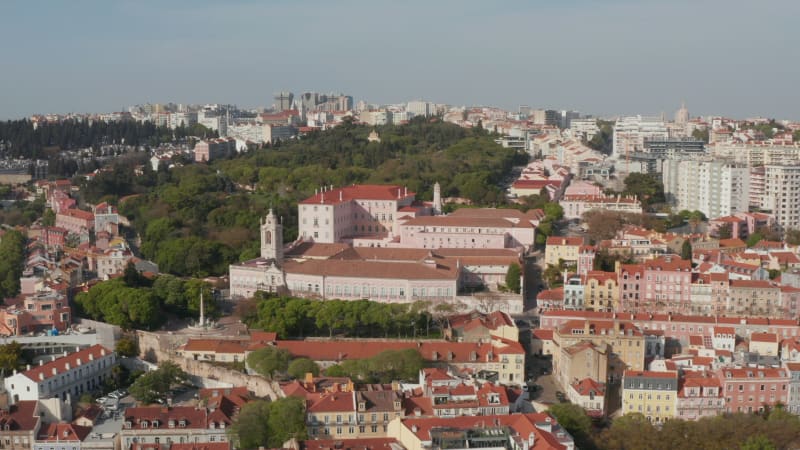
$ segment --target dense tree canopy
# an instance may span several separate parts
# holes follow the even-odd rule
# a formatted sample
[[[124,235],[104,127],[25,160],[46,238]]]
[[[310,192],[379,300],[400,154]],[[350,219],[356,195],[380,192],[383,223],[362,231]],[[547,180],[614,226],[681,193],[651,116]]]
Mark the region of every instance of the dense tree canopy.
[[[291,359],[291,355],[286,349],[270,346],[266,346],[251,352],[247,356],[247,365],[253,370],[266,378],[271,379],[277,374],[286,372],[289,366]]]
[[[386,337],[390,335],[421,336],[429,334],[432,316],[426,311],[427,303],[404,304],[396,304],[376,302],[367,300],[348,301],[342,300],[329,300],[323,301],[308,299],[277,296],[268,296],[258,293],[256,310],[244,319],[251,327],[273,331],[283,338],[315,336],[331,336],[339,334],[355,337]]]
[[[624,179],[625,188],[622,194],[635,196],[641,201],[642,207],[646,210],[654,205],[665,203],[666,199],[662,181],[656,176],[650,174],[640,173],[631,173]]]
[[[137,378],[135,382],[130,386],[130,393],[139,401],[146,404],[153,403],[159,400],[165,400],[171,389],[175,386],[187,381],[188,375],[181,368],[171,361],[165,361],[159,365],[158,369],[146,373]]]
[[[125,121],[112,122],[80,120],[67,120],[59,122],[41,122],[35,128],[30,120],[19,120],[0,122],[0,142],[8,155],[15,158],[46,159],[53,151],[88,148],[94,148],[108,144],[122,144],[135,146],[144,145],[156,146],[161,143],[184,139],[188,136],[207,137],[217,137],[217,134],[198,124],[188,128],[181,126],[174,130],[164,127],[158,127],[151,122]]]
[[[20,231],[12,230],[6,232],[0,239],[0,300],[18,295],[20,288],[20,277],[22,273],[25,254],[26,239]]]
[[[236,442],[236,447],[245,450],[261,448],[281,448],[285,442],[293,438],[301,441],[307,437],[305,421],[305,411],[303,400],[296,397],[287,397],[270,402],[263,400],[252,401],[243,406],[228,431],[232,441]]]
[[[89,318],[115,324],[127,329],[155,329],[166,319],[164,312],[170,312],[180,317],[199,317],[200,292],[202,291],[205,305],[205,313],[207,317],[216,317],[220,312],[209,285],[203,281],[194,279],[184,280],[167,274],[158,276],[150,287],[150,281],[143,277],[137,277],[132,280],[122,277],[98,283],[87,291],[79,293],[75,298],[75,303],[78,308],[78,313]]]
[[[308,372],[315,376],[318,376],[320,372],[320,368],[318,364],[307,358],[297,358],[290,363],[287,369],[287,373],[294,378],[299,379],[303,379]]]
[[[591,148],[607,155],[611,154],[613,150],[613,122],[609,121],[598,120],[597,123],[599,130],[586,144]]]
[[[371,358],[358,360],[346,360],[339,364],[329,367],[324,373],[329,376],[346,377],[365,383],[388,383],[398,380],[413,380],[417,379],[424,363],[422,356],[416,349],[407,349],[403,350],[386,350]]]
[[[516,263],[512,263],[508,268],[505,280],[506,282],[506,287],[511,291],[515,293],[519,293],[521,286],[521,269],[520,265]]]
[[[13,341],[7,344],[0,345],[0,378],[4,377],[6,373],[10,373],[14,370],[18,369],[22,364],[22,346],[17,341]]]
[[[791,449],[800,447],[800,418],[785,411],[780,407],[763,414],[728,414],[692,421],[686,421],[675,419],[668,421],[660,428],[652,426],[643,415],[635,413],[622,416],[614,419],[610,427],[599,432],[593,431],[581,448],[596,448],[606,450],[646,449],[659,450],[675,449],[700,450],[749,449]],[[584,437],[585,421],[575,421],[574,418],[579,415],[573,411],[567,416],[551,410],[567,430],[577,429],[576,444],[580,445],[578,436]],[[566,417],[566,422],[562,422],[562,416]]]
[[[119,203],[120,212],[129,218],[142,238],[141,250],[144,256],[158,263],[162,271],[182,276],[218,275],[226,272],[229,263],[258,256],[258,218],[271,208],[283,219],[284,237],[289,242],[297,237],[297,201],[311,195],[322,185],[342,186],[355,183],[400,184],[417,193],[417,198],[431,200],[433,183],[440,182],[443,197],[463,197],[478,205],[505,205],[501,183],[514,164],[525,164],[528,156],[496,144],[490,136],[450,124],[417,119],[406,125],[379,127],[375,128],[345,123],[330,130],[318,132],[268,148],[253,151],[235,158],[154,171],[145,164],[145,174],[133,176],[133,166],[142,162],[131,162],[99,175],[82,187],[88,201],[104,198],[112,201],[136,194]],[[374,129],[380,134],[381,142],[369,142],[366,137]]]

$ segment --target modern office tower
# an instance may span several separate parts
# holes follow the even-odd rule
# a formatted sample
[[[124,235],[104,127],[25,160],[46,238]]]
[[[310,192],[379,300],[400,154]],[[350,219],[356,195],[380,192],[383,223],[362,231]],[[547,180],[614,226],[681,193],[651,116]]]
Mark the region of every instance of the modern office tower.
[[[292,108],[292,104],[294,99],[294,95],[290,92],[281,92],[274,95],[275,107],[278,111],[284,111]]]

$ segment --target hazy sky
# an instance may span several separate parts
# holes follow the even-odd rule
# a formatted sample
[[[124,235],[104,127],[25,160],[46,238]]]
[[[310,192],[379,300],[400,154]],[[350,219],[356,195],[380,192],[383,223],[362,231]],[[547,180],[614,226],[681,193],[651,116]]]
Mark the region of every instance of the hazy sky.
[[[420,99],[459,105],[485,104],[513,108],[520,104],[603,114],[672,114],[684,98],[691,114],[720,114],[736,117],[759,116],[800,119],[800,46],[800,1],[609,0],[489,1],[386,0],[142,1],[56,1],[0,0],[0,119],[50,112],[101,112],[145,102],[234,103],[246,107],[271,105],[274,91],[340,91],[377,104]]]

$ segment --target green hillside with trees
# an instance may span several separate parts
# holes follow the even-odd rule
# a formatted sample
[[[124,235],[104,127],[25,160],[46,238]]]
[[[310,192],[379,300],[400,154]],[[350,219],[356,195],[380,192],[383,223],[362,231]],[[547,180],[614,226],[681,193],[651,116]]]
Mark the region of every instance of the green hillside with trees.
[[[84,183],[83,191],[87,201],[106,200],[119,205],[120,212],[128,217],[141,238],[141,253],[156,262],[162,271],[181,276],[205,276],[225,273],[229,264],[258,256],[258,221],[270,207],[283,219],[285,241],[294,240],[297,235],[296,202],[313,194],[322,185],[342,186],[357,183],[399,184],[417,193],[417,198],[431,200],[433,183],[440,182],[443,196],[465,197],[477,205],[500,206],[506,203],[500,184],[514,165],[527,163],[527,155],[499,146],[483,129],[470,130],[439,121],[413,120],[408,124],[396,126],[368,127],[347,122],[330,130],[313,132],[306,136],[225,160],[214,161],[209,164],[190,164],[169,170],[162,168],[153,173],[146,164],[144,175],[133,175],[132,164],[143,162],[131,160]],[[369,142],[367,137],[374,129],[380,134],[380,142]]]

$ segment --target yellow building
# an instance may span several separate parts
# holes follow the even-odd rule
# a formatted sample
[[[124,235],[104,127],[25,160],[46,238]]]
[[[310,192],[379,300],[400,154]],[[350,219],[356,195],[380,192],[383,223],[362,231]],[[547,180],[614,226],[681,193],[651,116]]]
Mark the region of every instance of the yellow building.
[[[545,264],[558,266],[560,259],[569,264],[577,264],[579,257],[579,253],[580,247],[584,245],[583,239],[579,237],[560,237],[552,236],[547,238],[545,252]]]
[[[677,407],[678,381],[678,373],[673,371],[661,372],[627,370],[624,375],[622,385],[622,414],[641,413],[653,424],[662,424],[675,416]]]
[[[579,344],[588,343],[593,344],[594,351],[607,355],[607,365],[605,378],[600,373],[594,374],[593,378],[598,381],[612,383],[620,380],[625,370],[643,370],[645,357],[645,338],[641,330],[631,322],[614,320],[569,320],[553,331],[553,372],[557,380],[564,383],[563,388],[574,381],[586,378],[589,374],[576,371],[571,367],[574,356],[570,359],[571,348]]]
[[[609,312],[617,310],[619,303],[619,292],[617,280],[617,276],[616,272],[589,271],[586,276],[584,291],[584,308],[588,310]]]

